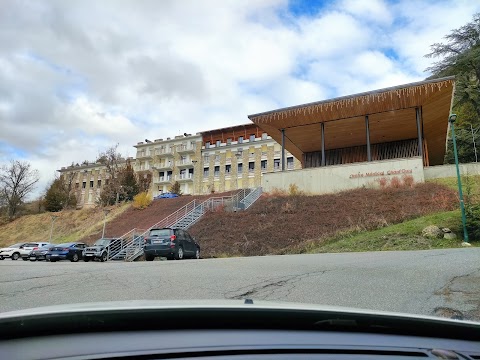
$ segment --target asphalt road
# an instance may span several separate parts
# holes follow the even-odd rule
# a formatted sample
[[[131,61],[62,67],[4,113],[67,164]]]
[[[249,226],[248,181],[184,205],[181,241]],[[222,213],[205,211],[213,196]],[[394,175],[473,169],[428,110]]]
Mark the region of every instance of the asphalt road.
[[[0,262],[0,312],[57,304],[140,299],[235,299],[250,298],[254,299],[309,303],[452,317],[480,320],[480,248],[407,252],[384,252],[275,256],[241,258],[143,262],[130,263],[116,262],[101,263],[97,262],[84,263],[58,262],[54,263],[4,260]]]

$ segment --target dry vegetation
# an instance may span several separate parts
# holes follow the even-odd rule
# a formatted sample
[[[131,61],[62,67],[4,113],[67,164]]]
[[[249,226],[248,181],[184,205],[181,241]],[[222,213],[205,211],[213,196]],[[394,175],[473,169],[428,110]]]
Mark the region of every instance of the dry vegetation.
[[[457,199],[455,191],[443,185],[429,183],[409,186],[387,187],[380,189],[359,189],[333,194],[317,196],[275,194],[275,196],[264,194],[247,212],[233,213],[219,211],[208,214],[189,230],[196,237],[202,246],[203,257],[245,256],[286,253],[310,242],[328,238],[340,232],[369,230],[381,228],[428,214],[456,209]]]
[[[54,224],[52,240],[53,243],[61,243],[73,241],[77,241],[84,237],[102,230],[104,216],[102,210],[93,208],[95,209],[71,210],[66,210],[55,213],[45,213],[33,215],[26,215],[0,227],[0,246],[6,246],[17,242],[39,240],[48,241],[52,222],[52,215],[58,216]],[[107,220],[110,221],[122,213],[130,207],[129,203],[114,208],[108,215]]]

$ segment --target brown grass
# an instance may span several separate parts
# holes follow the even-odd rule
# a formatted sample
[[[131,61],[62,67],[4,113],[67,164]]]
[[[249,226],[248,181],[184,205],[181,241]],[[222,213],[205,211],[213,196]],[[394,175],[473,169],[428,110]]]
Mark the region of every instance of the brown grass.
[[[408,220],[428,214],[455,209],[457,202],[456,193],[447,187],[431,183],[421,184],[380,189],[357,189],[334,194],[315,196],[296,195],[292,196],[273,196],[269,194],[262,196],[248,211],[239,213],[217,212],[208,214],[189,230],[201,244],[203,257],[215,257],[219,254],[252,256],[253,255],[280,254],[309,241],[326,238],[342,231],[376,229]]]

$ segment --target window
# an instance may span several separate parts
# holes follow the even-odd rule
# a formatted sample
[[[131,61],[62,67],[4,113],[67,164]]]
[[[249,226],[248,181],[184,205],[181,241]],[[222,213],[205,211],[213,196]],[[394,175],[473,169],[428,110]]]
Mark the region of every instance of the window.
[[[80,188],[79,187],[79,183],[76,183],[75,186],[76,189]]]
[[[268,136],[268,134],[266,133],[262,133],[262,140],[266,140]]]
[[[280,169],[280,159],[274,159],[274,169],[276,170]]]
[[[208,177],[209,175],[209,168],[204,168],[204,177]]]
[[[220,160],[220,155],[215,155],[215,162],[219,162]]]
[[[262,171],[266,171],[267,169],[267,160],[262,160],[261,163],[261,169]]]
[[[93,188],[94,184],[94,182],[92,179],[90,182],[90,188]]]
[[[221,143],[220,139],[219,141],[218,139],[216,142],[216,147],[220,147]]]
[[[209,155],[207,154],[205,155],[204,156],[204,162],[207,163],[209,162]]]
[[[249,138],[249,142],[254,142],[255,140],[255,134],[251,134]]]
[[[220,173],[220,166],[215,166],[214,169],[214,175],[215,177],[219,177]]]
[[[241,163],[240,162],[237,166],[237,171],[240,175],[242,173],[243,169],[243,164]]]
[[[86,184],[85,180],[82,184],[82,188],[85,189],[86,188]]]
[[[287,169],[293,169],[294,167],[294,158],[292,157],[288,157],[287,160]]]
[[[249,162],[248,168],[249,172],[254,172],[255,168],[255,163],[253,162]]]
[[[227,145],[231,145],[232,141],[232,139],[231,138],[227,138]]]
[[[206,142],[205,144],[205,148],[207,149],[210,148],[210,142]]]
[[[231,172],[231,165],[229,164],[225,166],[225,173],[228,174]]]
[[[98,180],[97,183],[97,187],[101,187],[101,180]]]
[[[110,179],[106,179],[105,182],[106,185],[108,185],[110,181]]]
[[[238,138],[238,142],[239,144],[243,143],[243,136],[239,136]]]

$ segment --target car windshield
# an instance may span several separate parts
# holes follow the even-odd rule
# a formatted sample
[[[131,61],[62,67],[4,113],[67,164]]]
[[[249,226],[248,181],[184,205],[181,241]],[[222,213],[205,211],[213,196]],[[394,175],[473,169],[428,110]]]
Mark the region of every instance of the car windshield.
[[[181,1],[123,0],[1,0],[0,13],[0,313],[36,307],[84,303],[145,300],[200,304],[202,299],[231,304],[245,300],[313,304],[316,308],[334,306],[480,322],[480,0],[185,0]],[[47,242],[61,245],[47,245],[48,255],[32,250]]]
[[[109,245],[111,241],[112,240],[106,239],[100,239],[96,241],[95,241],[94,245],[101,246]]]
[[[153,237],[169,237],[171,233],[171,230],[167,229],[153,229],[155,230],[150,230],[150,231],[149,235]]]

